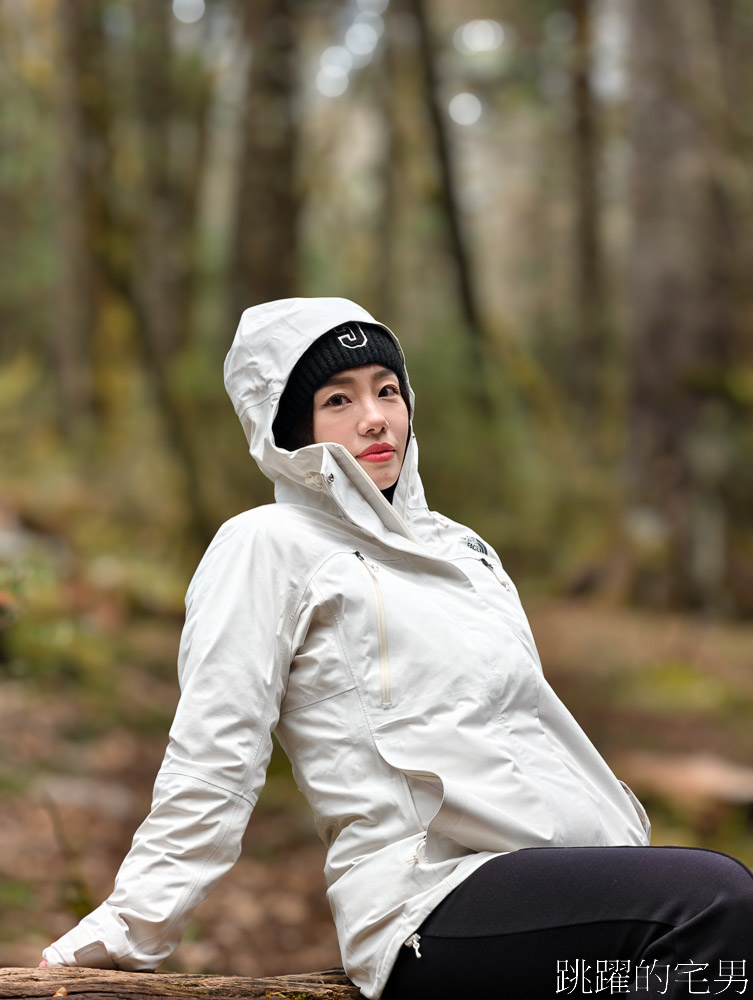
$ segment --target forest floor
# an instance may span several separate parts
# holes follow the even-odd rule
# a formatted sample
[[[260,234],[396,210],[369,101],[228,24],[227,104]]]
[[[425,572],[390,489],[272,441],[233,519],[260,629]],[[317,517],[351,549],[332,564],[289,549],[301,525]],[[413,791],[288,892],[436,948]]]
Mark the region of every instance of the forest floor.
[[[166,733],[177,698],[174,664],[180,625],[177,615],[147,615],[127,619],[127,639],[118,638],[109,679],[86,683],[49,675],[39,679],[7,671],[0,683],[0,965],[36,965],[42,948],[106,895],[136,827],[148,810],[152,782],[164,751]],[[645,778],[661,773],[660,761],[689,762],[700,752],[712,754],[731,767],[753,762],[753,626],[644,614],[591,603],[553,600],[531,604],[530,616],[548,678],[607,759],[621,775],[627,769],[636,792],[646,800],[654,822],[654,842],[695,844],[728,850],[752,864],[749,800],[730,805],[701,790],[678,796]],[[282,754],[276,747],[264,792],[245,838],[242,856],[232,872],[197,910],[183,943],[163,970],[259,976],[327,968],[340,963],[322,875],[323,850]],[[124,623],[111,623],[112,636]]]

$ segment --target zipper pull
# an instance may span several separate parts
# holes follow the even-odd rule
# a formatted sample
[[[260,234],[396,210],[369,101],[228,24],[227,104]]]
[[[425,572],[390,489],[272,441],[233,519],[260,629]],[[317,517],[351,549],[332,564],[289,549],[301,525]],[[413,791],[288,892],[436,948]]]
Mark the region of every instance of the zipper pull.
[[[372,575],[376,575],[378,573],[379,567],[378,565],[372,562],[368,562],[365,558],[357,549],[354,553],[357,557],[371,573]]]
[[[507,591],[512,592],[512,589],[509,583],[501,578],[498,574],[494,566],[489,561],[482,557],[480,561],[491,571],[495,578]]]
[[[413,865],[421,863],[421,855],[425,849],[426,845],[426,837],[424,836],[417,845],[413,855],[409,859],[409,863]]]
[[[418,933],[414,933],[404,942],[404,946],[413,948],[416,958],[421,958],[422,956],[420,950],[420,936]]]

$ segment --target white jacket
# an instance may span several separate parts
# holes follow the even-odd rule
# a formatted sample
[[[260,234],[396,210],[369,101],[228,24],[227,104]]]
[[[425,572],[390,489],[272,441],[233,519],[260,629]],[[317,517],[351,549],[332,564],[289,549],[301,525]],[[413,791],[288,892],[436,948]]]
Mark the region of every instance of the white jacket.
[[[292,299],[247,309],[226,362],[226,384],[258,464],[275,483],[275,503],[240,514],[222,526],[191,581],[179,658],[181,696],[149,815],[137,832],[109,899],[43,953],[50,963],[152,970],[175,949],[193,910],[237,859],[246,825],[263,784],[275,730],[315,815],[317,829],[327,848],[326,879],[346,972],[368,997],[379,997],[400,948],[444,896],[489,857],[525,847],[583,845],[646,845],[650,834],[645,812],[630,791],[618,781],[544,678],[530,630],[515,589],[494,551],[468,529],[428,510],[418,473],[416,438],[411,438],[391,506],[344,446],[318,443],[291,453],[275,447],[271,429],[278,399],[296,359],[319,335],[349,320],[374,322],[367,312],[345,299]]]

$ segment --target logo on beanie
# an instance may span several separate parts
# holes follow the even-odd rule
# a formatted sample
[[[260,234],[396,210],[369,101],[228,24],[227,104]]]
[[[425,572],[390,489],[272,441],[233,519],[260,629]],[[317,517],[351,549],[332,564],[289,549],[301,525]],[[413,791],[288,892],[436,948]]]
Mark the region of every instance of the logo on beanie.
[[[350,349],[354,349],[363,347],[368,343],[368,339],[365,333],[357,323],[351,323],[347,325],[334,330],[335,334],[340,329],[345,331],[337,338],[341,345]]]

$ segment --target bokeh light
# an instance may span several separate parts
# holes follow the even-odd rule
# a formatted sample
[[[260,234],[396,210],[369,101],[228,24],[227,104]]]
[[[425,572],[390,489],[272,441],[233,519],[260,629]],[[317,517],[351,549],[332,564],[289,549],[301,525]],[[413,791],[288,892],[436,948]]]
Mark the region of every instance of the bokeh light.
[[[345,36],[345,46],[356,56],[364,56],[372,54],[377,45],[380,37],[372,24],[360,21],[356,21],[347,30]]]
[[[360,10],[367,14],[380,15],[386,11],[389,4],[389,0],[357,0],[357,5]]]
[[[450,116],[455,123],[465,126],[475,124],[480,118],[483,110],[481,102],[477,96],[467,92],[456,94],[449,102],[448,111]]]
[[[462,25],[454,32],[453,41],[456,49],[463,54],[473,54],[492,51],[500,48],[505,40],[505,30],[499,21],[484,19],[475,19]]]
[[[201,19],[205,12],[206,7],[205,0],[173,0],[172,7],[172,11],[175,18],[183,23],[188,24],[195,23]]]
[[[353,68],[353,57],[350,51],[344,46],[331,46],[322,53],[320,62],[322,67],[331,66],[336,66],[348,73]]]
[[[365,24],[372,28],[376,33],[378,40],[384,33],[385,27],[384,20],[377,14],[367,12],[363,12],[356,15],[353,22],[355,24]]]
[[[329,63],[322,66],[317,75],[316,82],[317,89],[325,96],[330,97],[336,97],[340,96],[347,90],[349,83],[348,73],[344,68],[333,63]]]

